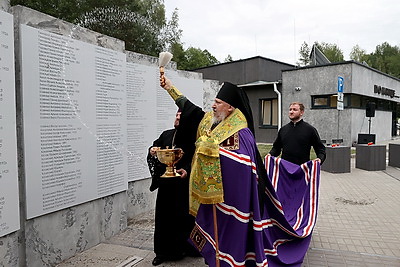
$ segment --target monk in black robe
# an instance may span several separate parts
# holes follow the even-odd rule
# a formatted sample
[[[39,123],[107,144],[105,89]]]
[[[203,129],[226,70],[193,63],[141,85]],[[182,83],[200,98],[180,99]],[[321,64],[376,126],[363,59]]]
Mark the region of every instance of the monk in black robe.
[[[152,263],[155,266],[167,261],[174,261],[182,259],[185,255],[192,256],[201,256],[188,242],[189,235],[194,225],[194,217],[190,215],[188,211],[189,207],[188,190],[191,162],[194,151],[194,147],[193,143],[186,142],[185,137],[179,129],[179,121],[181,112],[178,111],[175,118],[174,129],[170,129],[163,132],[158,139],[153,142],[153,146],[149,148],[147,160],[152,178],[151,191],[158,189],[156,202],[155,217],[154,251],[156,255]],[[182,159],[176,164],[177,172],[182,176],[171,178],[159,178],[166,171],[166,165],[161,163],[157,158],[155,151],[159,148],[181,148],[184,152]]]

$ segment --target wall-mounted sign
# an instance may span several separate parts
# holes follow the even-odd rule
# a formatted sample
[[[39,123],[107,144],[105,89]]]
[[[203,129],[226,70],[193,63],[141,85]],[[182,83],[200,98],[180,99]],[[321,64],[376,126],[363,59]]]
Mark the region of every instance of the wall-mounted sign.
[[[344,78],[340,76],[338,76],[338,85],[337,96],[338,94],[337,101],[337,110],[344,110],[344,102],[343,104],[344,96],[344,92],[343,94],[344,88]]]
[[[374,85],[374,93],[383,95],[388,96],[392,97],[390,98],[399,97],[395,95],[395,90],[391,89],[378,85]]]

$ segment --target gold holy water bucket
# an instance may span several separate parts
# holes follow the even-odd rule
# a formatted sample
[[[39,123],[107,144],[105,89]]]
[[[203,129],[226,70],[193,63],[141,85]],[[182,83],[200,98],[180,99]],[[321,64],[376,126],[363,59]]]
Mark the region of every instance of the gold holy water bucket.
[[[161,176],[159,177],[167,178],[178,177],[181,175],[180,174],[176,172],[175,165],[182,157],[184,153],[182,149],[181,148],[177,148],[171,149],[165,148],[167,149],[159,149],[156,151],[158,160],[162,163],[167,165],[165,173]]]

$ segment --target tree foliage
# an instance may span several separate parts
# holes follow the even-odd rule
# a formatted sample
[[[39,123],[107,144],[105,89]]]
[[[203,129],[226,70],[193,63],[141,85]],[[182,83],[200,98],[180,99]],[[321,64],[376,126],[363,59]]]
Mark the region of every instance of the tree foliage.
[[[11,0],[10,5],[23,5],[39,11],[67,21],[92,30],[125,41],[125,48],[128,50],[149,55],[157,56],[159,52],[168,46],[167,42],[171,40],[166,32],[170,32],[179,33],[179,29],[173,29],[175,20],[167,23],[165,16],[165,8],[163,0],[65,0],[59,1],[37,0]],[[180,35],[176,36],[179,40]]]
[[[221,63],[207,50],[206,49],[202,50],[200,48],[196,48],[190,47],[190,48],[186,50],[189,65],[187,69],[191,69],[198,68],[205,66],[213,65],[219,63]]]
[[[361,48],[359,45],[355,45],[352,49],[350,53],[350,59],[357,61],[361,63],[366,62],[368,57],[366,50]]]
[[[305,42],[303,42],[299,51],[299,56],[300,54],[299,60],[297,63],[298,66],[306,66],[310,64],[311,63],[310,56],[311,49],[307,43]]]
[[[314,42],[314,45],[318,47],[319,49],[326,57],[330,62],[339,62],[344,61],[343,53],[341,49],[335,44],[332,44],[323,42],[319,43],[320,42]],[[311,47],[307,42],[303,42],[299,51],[299,60],[296,65],[302,66],[306,66],[311,64],[311,58],[310,60],[311,51]]]
[[[366,50],[357,45],[353,47],[350,53],[350,59],[357,61],[361,63],[365,63],[371,67],[381,71],[395,77],[400,78],[400,48],[397,46],[391,46],[388,42],[384,42],[381,44],[376,46],[376,48],[374,52],[368,54]],[[344,61],[343,53],[341,49],[335,44],[331,44],[323,42],[315,42],[314,45],[316,45],[332,63]],[[310,64],[309,58],[310,52],[310,47],[305,41],[301,47],[299,51],[299,56],[300,54],[298,65],[301,66],[306,66]]]
[[[124,7],[134,12],[138,12],[145,13],[143,9],[147,5],[146,2],[161,2],[157,0],[142,1],[138,0],[68,0],[55,0],[51,1],[47,0],[10,0],[10,6],[18,5],[22,5],[36,10],[66,21],[73,23],[76,23],[76,20],[81,17],[81,15],[91,11],[96,8],[119,7]]]
[[[315,42],[314,45],[316,45],[324,54],[329,60],[329,61],[333,63],[336,62],[340,62],[344,61],[344,58],[342,50],[335,44],[327,43],[323,42],[319,43],[320,42]]]
[[[385,42],[380,45],[377,45],[375,51],[370,54],[367,62],[370,66],[390,75],[400,78],[400,50],[398,46],[391,46],[389,43]]]
[[[381,71],[395,77],[400,78],[400,48],[397,46],[391,46],[389,43],[385,42],[383,44],[377,45],[374,52],[368,54],[365,50],[361,48],[357,45],[352,48],[352,52],[350,54],[350,58],[359,62],[365,62],[371,67]]]
[[[193,69],[219,63],[217,59],[206,50],[191,47],[185,50],[181,41],[182,31],[179,27],[179,23],[178,8],[172,14],[171,20],[167,21],[165,11],[164,0],[56,0],[52,1],[46,0],[10,0],[11,5],[22,5],[72,23],[115,38],[125,41],[125,49],[131,51],[153,56],[158,56],[159,52],[167,50],[174,54],[173,60],[176,61],[179,69]]]
[[[202,50],[198,48],[189,47],[188,49],[184,50],[182,43],[174,43],[171,48],[171,52],[173,55],[173,59],[177,64],[177,68],[183,70],[192,70],[198,68],[204,67],[220,63],[217,59],[206,50]]]
[[[77,22],[78,25],[125,41],[125,48],[128,50],[144,54],[156,56],[161,51],[165,45],[159,37],[160,35],[160,28],[163,24],[163,21],[157,21],[151,20],[148,16],[133,12],[123,7],[107,7],[103,8],[96,8],[82,15]],[[157,9],[149,12],[163,12],[161,9]]]
[[[179,19],[178,10],[179,9],[175,8],[170,21],[168,21],[166,26],[161,34],[167,45],[166,49],[170,51],[172,50],[173,45],[180,44],[181,44],[182,31],[179,27]]]

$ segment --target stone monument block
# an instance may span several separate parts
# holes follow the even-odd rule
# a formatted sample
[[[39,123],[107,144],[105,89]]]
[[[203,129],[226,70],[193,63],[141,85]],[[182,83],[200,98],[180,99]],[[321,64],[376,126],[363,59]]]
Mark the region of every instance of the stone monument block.
[[[389,161],[388,165],[391,166],[396,167],[400,167],[400,144],[395,144],[391,143],[390,145],[389,143]]]
[[[356,168],[358,168],[370,171],[385,170],[386,168],[386,145],[358,145],[356,148]]]
[[[321,169],[328,172],[333,173],[349,173],[350,171],[350,160],[351,156],[350,151],[350,147],[344,146],[336,146],[334,147],[326,147],[326,159],[322,165],[321,164]]]

